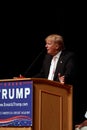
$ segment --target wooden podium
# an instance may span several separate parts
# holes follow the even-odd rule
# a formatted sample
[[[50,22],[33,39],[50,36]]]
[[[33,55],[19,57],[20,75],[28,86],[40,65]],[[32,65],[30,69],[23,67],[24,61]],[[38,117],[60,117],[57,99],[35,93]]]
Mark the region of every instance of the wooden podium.
[[[32,80],[33,82],[33,126],[31,127],[0,127],[0,130],[72,130],[72,117],[73,119],[72,112],[72,101],[73,89],[71,85],[62,85],[62,84],[58,82],[52,81],[46,79],[36,78],[20,78],[18,79],[12,79],[4,80],[2,81],[7,81],[24,80]]]

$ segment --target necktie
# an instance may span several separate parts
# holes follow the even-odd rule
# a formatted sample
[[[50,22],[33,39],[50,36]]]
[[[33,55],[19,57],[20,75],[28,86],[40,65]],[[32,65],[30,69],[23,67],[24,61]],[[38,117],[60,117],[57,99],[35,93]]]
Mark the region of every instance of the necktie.
[[[57,56],[56,58],[55,55],[52,59],[52,60],[49,73],[48,78],[49,80],[53,80],[56,67]]]

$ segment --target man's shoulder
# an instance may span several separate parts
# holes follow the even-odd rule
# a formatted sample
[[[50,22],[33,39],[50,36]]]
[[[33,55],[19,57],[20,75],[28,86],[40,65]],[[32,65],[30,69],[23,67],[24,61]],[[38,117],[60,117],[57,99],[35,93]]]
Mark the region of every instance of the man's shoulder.
[[[75,56],[75,52],[67,50],[63,50],[61,54],[61,56],[68,57]]]

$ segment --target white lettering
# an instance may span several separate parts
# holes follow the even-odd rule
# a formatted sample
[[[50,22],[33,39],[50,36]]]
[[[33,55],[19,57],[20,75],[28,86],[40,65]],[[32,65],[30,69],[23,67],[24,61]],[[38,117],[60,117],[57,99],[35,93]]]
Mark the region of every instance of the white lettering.
[[[23,88],[19,88],[21,89],[17,88],[16,91],[16,98],[18,99],[23,98]]]
[[[16,89],[13,88],[11,89],[2,89],[1,94],[2,92],[2,99],[15,99],[13,98],[19,99],[28,98],[28,95],[30,95],[30,88],[14,88]]]
[[[7,99],[7,89],[2,89],[2,99]]]
[[[14,91],[14,89],[10,90],[12,89],[9,89],[9,99],[13,99],[15,95],[14,94],[15,89]]]
[[[27,98],[27,97],[30,93],[30,88],[25,88],[25,96],[24,94],[25,98]]]

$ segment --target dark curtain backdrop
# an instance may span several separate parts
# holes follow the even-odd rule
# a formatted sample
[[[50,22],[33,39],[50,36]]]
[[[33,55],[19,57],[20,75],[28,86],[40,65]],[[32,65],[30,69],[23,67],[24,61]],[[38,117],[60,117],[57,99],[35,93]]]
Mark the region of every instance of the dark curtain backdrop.
[[[76,53],[76,59],[78,76],[77,78],[78,82],[76,88],[77,88],[75,94],[76,110],[75,108],[76,116],[76,120],[75,124],[83,120],[83,114],[86,107],[87,109],[87,105],[86,98],[87,100],[86,87],[86,76],[85,76],[87,71],[86,54],[86,41],[87,43],[86,36],[86,30],[87,26],[86,21],[86,11],[83,5],[81,5],[81,8],[79,7],[74,3],[71,4],[54,2],[48,4],[44,2],[38,3],[21,3],[23,2],[17,3],[10,3],[6,2],[8,3],[2,3],[1,6],[1,12],[0,37],[0,79],[7,79],[12,78],[19,75],[20,74],[24,75],[27,70],[29,69],[26,76],[29,77],[33,76],[36,73],[40,70],[45,52],[43,52],[36,62],[35,62],[33,66],[32,64],[36,59],[39,54],[43,51],[45,44],[44,40],[46,36],[50,34],[55,33],[61,34],[64,38],[66,48]],[[81,10],[82,8],[83,6],[83,10]],[[67,6],[64,5],[66,4]]]

